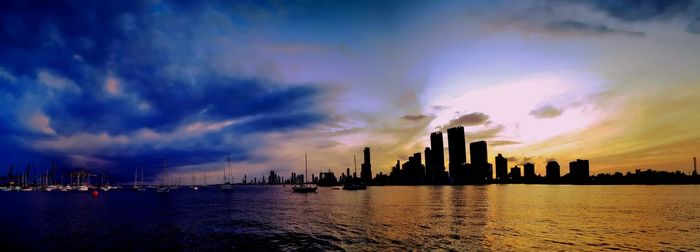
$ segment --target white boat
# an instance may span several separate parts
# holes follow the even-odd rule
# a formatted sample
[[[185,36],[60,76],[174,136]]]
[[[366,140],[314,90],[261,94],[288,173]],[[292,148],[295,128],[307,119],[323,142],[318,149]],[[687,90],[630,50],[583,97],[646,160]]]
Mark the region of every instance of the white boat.
[[[44,189],[44,191],[48,192],[53,191],[58,189],[58,187],[54,185],[48,185],[50,186],[46,186]]]
[[[77,187],[77,191],[89,191],[89,190],[88,186],[82,185]]]
[[[170,192],[170,188],[166,186],[161,186],[156,189],[156,192],[161,193],[168,193]]]
[[[9,187],[0,187],[0,191],[6,191],[6,192],[11,190],[11,188]]]
[[[33,188],[31,187],[24,187],[20,189],[20,191],[25,192],[29,192],[33,191]]]

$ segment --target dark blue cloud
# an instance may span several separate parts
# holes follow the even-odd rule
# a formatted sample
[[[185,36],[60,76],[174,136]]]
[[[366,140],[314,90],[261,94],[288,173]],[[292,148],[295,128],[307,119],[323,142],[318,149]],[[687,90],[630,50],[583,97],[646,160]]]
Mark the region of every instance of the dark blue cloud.
[[[554,32],[569,33],[578,33],[598,35],[615,35],[638,36],[643,36],[646,34],[643,32],[620,30],[621,29],[614,29],[605,25],[590,24],[578,21],[570,20],[563,20],[565,21],[550,22],[546,28]]]
[[[223,2],[192,6],[184,2],[110,1],[1,1],[0,6],[0,132],[2,136],[0,151],[14,156],[12,160],[2,159],[20,166],[25,163],[57,161],[65,165],[80,165],[67,158],[75,154],[70,147],[42,149],[36,143],[62,140],[81,135],[101,135],[135,137],[144,128],[161,135],[173,134],[190,123],[238,120],[242,122],[215,131],[176,141],[166,147],[153,143],[141,143],[130,146],[115,146],[115,150],[90,154],[92,159],[109,161],[115,167],[123,167],[121,175],[128,176],[136,164],[156,168],[163,158],[177,165],[194,165],[218,160],[230,153],[235,160],[261,159],[251,153],[268,144],[258,140],[252,145],[244,136],[306,128],[327,120],[320,101],[324,91],[316,85],[301,83],[279,83],[265,78],[222,73],[205,64],[197,66],[198,74],[191,76],[164,71],[167,67],[202,63],[194,60],[196,51],[207,45],[189,38],[199,36],[197,29],[184,24],[180,27],[166,27],[168,18],[197,16],[200,9],[226,7]],[[164,31],[184,31],[177,37],[154,38]],[[109,79],[116,83],[119,92],[111,93],[105,88]],[[239,142],[221,140],[230,135],[244,135]],[[43,117],[51,121],[43,125]],[[86,147],[98,143],[85,142]],[[231,12],[231,20],[238,18]],[[162,45],[164,39],[170,44]]]
[[[671,18],[681,14],[688,14],[689,9],[692,5],[692,1],[688,0],[593,0],[591,1],[583,1],[590,4],[596,9],[602,11],[615,18],[626,21],[645,21]]]
[[[611,17],[621,21],[630,22],[664,21],[680,17],[683,21],[689,21],[685,31],[697,34],[697,20],[700,19],[700,1],[686,0],[573,0],[569,2],[581,3],[589,6],[595,10],[602,12]]]

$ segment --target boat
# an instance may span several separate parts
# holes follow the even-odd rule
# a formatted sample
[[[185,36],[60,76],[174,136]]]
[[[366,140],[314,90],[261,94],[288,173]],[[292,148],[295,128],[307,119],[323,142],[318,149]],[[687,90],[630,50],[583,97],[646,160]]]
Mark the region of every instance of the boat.
[[[365,184],[356,182],[357,178],[356,177],[349,177],[348,175],[348,180],[347,178],[345,184],[342,189],[345,190],[366,190],[367,186]],[[354,155],[354,163],[355,175],[356,173],[356,159]],[[351,179],[352,178],[352,181],[350,181]]]
[[[9,187],[2,186],[4,187],[0,187],[0,191],[6,191],[6,192],[11,190],[11,188]]]
[[[348,184],[344,185],[342,189],[345,190],[366,190],[367,186],[363,184],[358,184],[350,183],[352,184]]]
[[[199,188],[196,184],[196,179],[195,170],[193,167],[192,172],[192,184],[191,188],[194,190],[198,190]]]
[[[168,193],[170,192],[170,188],[167,186],[161,186],[156,189],[156,192],[161,193]]]
[[[160,185],[160,186],[156,188],[156,192],[161,193],[169,193],[170,191],[170,187],[167,185]],[[163,160],[163,169],[165,172],[166,168],[166,162],[167,161]],[[167,178],[166,179],[165,177],[164,182],[166,182]],[[166,175],[167,177],[167,174]]]
[[[50,192],[58,189],[59,188],[55,185],[50,185],[46,186],[43,190],[47,192]]]
[[[226,167],[224,167],[224,181],[225,181],[219,188],[220,190],[227,191],[233,191],[234,189],[233,185],[231,181],[230,170],[230,154],[227,159],[227,163],[228,162]]]
[[[317,187],[315,184],[312,186],[308,185],[306,181],[308,172],[308,167],[307,156],[305,152],[305,172],[304,181],[301,183],[292,187],[292,192],[297,193],[314,193],[317,191]]]
[[[77,190],[80,191],[89,191],[89,187],[84,185],[81,185],[77,187]]]

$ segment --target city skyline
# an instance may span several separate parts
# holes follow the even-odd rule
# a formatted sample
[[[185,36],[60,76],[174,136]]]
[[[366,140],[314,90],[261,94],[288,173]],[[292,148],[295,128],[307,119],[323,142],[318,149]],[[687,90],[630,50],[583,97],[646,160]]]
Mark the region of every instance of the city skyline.
[[[536,173],[544,174],[548,160],[557,159],[564,175],[572,160],[590,160],[590,174],[651,168],[660,170],[692,172],[689,159],[699,153],[700,97],[696,92],[700,78],[700,14],[698,1],[645,1],[641,3],[593,1],[497,1],[432,3],[427,1],[337,2],[313,1],[283,6],[268,2],[203,3],[194,7],[174,2],[51,3],[6,1],[0,4],[0,151],[0,171],[13,164],[17,170],[31,164],[43,172],[56,162],[60,169],[86,167],[130,179],[136,167],[145,167],[148,178],[157,175],[165,158],[170,169],[180,170],[186,178],[193,168],[218,178],[230,153],[235,180],[268,174],[271,169],[283,175],[303,170],[303,152],[309,153],[309,169],[315,174],[330,169],[338,174],[353,164],[350,156],[364,157],[363,147],[372,148],[372,164],[359,164],[358,173],[389,174],[397,159],[421,160],[437,180],[440,171],[452,171],[452,157],[466,164],[471,142],[486,141],[475,169],[497,177],[498,167],[494,159],[500,152],[511,167],[533,163]],[[448,129],[463,125],[464,157],[450,155]],[[435,142],[430,134],[437,131],[448,136]]]

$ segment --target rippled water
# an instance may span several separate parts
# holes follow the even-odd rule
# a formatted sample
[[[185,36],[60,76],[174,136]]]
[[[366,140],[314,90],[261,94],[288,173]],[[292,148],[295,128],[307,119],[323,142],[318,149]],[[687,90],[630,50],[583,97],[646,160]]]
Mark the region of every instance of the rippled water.
[[[238,187],[236,192],[178,190],[164,196],[153,192],[109,191],[94,199],[88,193],[70,192],[0,192],[0,245],[10,251],[23,249],[60,251],[104,250],[149,251],[274,250],[404,250],[408,249],[485,250],[597,250],[610,249],[635,250],[700,250],[700,186],[563,186],[541,185],[489,185],[478,186],[371,187],[366,191],[344,191],[321,188],[317,194],[292,194],[289,187]]]

